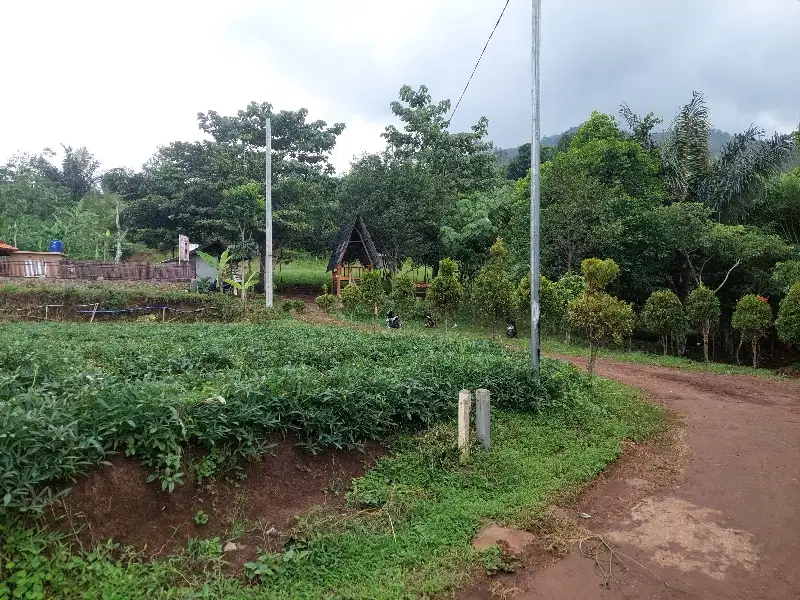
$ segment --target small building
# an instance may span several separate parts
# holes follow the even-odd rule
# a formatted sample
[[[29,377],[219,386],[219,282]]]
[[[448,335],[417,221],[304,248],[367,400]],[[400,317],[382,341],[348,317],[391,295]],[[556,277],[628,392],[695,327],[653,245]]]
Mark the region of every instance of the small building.
[[[7,248],[3,249],[9,253],[5,254],[4,263],[0,275],[31,278],[38,277],[59,277],[60,264],[67,256],[61,252],[45,252],[16,250],[6,244]]]
[[[189,243],[189,264],[194,270],[195,278],[199,280],[205,278],[209,279],[212,283],[216,284],[217,274],[216,270],[203,259],[197,252],[200,248],[200,245],[195,243]],[[210,254],[219,256],[223,248],[218,243],[217,245],[207,246],[203,251]],[[179,259],[173,258],[163,261],[166,264],[177,264]]]
[[[362,271],[383,268],[383,262],[360,215],[356,215],[342,226],[326,270],[332,273],[331,291],[341,298],[342,281],[353,283],[360,281]],[[360,262],[359,266],[352,265],[356,261]]]

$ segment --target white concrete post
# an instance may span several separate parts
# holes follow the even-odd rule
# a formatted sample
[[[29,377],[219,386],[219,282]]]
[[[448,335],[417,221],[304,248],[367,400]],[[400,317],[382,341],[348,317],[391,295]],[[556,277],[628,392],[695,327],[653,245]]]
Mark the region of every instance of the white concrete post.
[[[470,447],[470,434],[471,394],[470,390],[461,390],[459,394],[458,409],[458,445],[461,455],[461,461],[464,462],[468,459]]]
[[[485,449],[489,450],[491,446],[490,405],[490,392],[486,389],[479,389],[475,391],[476,403],[476,421],[477,437]]]

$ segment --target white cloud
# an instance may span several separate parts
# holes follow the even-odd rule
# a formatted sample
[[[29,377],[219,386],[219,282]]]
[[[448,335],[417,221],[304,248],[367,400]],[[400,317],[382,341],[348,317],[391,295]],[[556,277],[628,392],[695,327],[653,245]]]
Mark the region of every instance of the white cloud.
[[[18,150],[36,151],[61,144],[86,145],[108,168],[121,165],[137,168],[163,143],[201,138],[195,113],[212,109],[228,115],[254,101],[269,101],[278,109],[309,108],[311,118],[347,124],[334,155],[334,165],[344,170],[354,155],[382,148],[381,131],[392,118],[388,107],[402,84],[428,84],[435,99],[456,99],[505,0],[405,0],[401,3],[370,0],[261,0],[19,1],[5,0],[0,8],[0,51],[4,88],[0,96],[0,162]],[[769,129],[792,129],[800,118],[796,104],[800,85],[793,72],[800,50],[800,2],[785,0],[716,0],[699,6],[695,0],[655,3],[626,0],[561,0],[544,4],[542,127],[547,134],[580,122],[594,108],[612,111],[624,100],[639,112],[654,110],[667,117],[697,89],[707,92],[715,126],[738,131],[753,121]],[[465,128],[483,114],[490,118],[490,135],[501,145],[522,143],[529,133],[529,3],[512,1],[454,122]]]

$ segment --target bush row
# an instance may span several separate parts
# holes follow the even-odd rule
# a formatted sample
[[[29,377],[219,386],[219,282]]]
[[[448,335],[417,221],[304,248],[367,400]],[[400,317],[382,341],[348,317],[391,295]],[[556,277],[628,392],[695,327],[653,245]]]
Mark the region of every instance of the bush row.
[[[532,374],[525,356],[485,341],[456,341],[404,334],[368,334],[350,330],[311,327],[290,321],[275,321],[266,326],[223,325],[149,326],[7,325],[2,329],[8,352],[0,370],[0,496],[5,510],[40,509],[56,491],[56,483],[87,471],[114,451],[138,457],[167,491],[182,483],[187,473],[186,449],[193,446],[205,451],[196,472],[207,475],[265,451],[276,434],[291,435],[312,452],[324,447],[357,448],[367,440],[384,438],[400,430],[421,427],[452,416],[459,388],[489,387],[497,406],[534,411],[565,396],[569,386],[583,386],[583,379],[572,368],[545,360],[541,376]]]

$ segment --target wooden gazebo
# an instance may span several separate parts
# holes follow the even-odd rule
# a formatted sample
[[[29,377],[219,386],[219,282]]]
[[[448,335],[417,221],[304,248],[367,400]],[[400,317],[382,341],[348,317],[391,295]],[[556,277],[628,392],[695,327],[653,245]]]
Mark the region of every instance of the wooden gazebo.
[[[383,264],[374,244],[360,215],[356,215],[342,226],[326,270],[332,272],[332,281],[331,290],[337,297],[341,296],[342,281],[352,283],[360,281],[362,271],[369,271],[375,268],[382,268]],[[360,266],[352,266],[354,259],[360,261]]]

